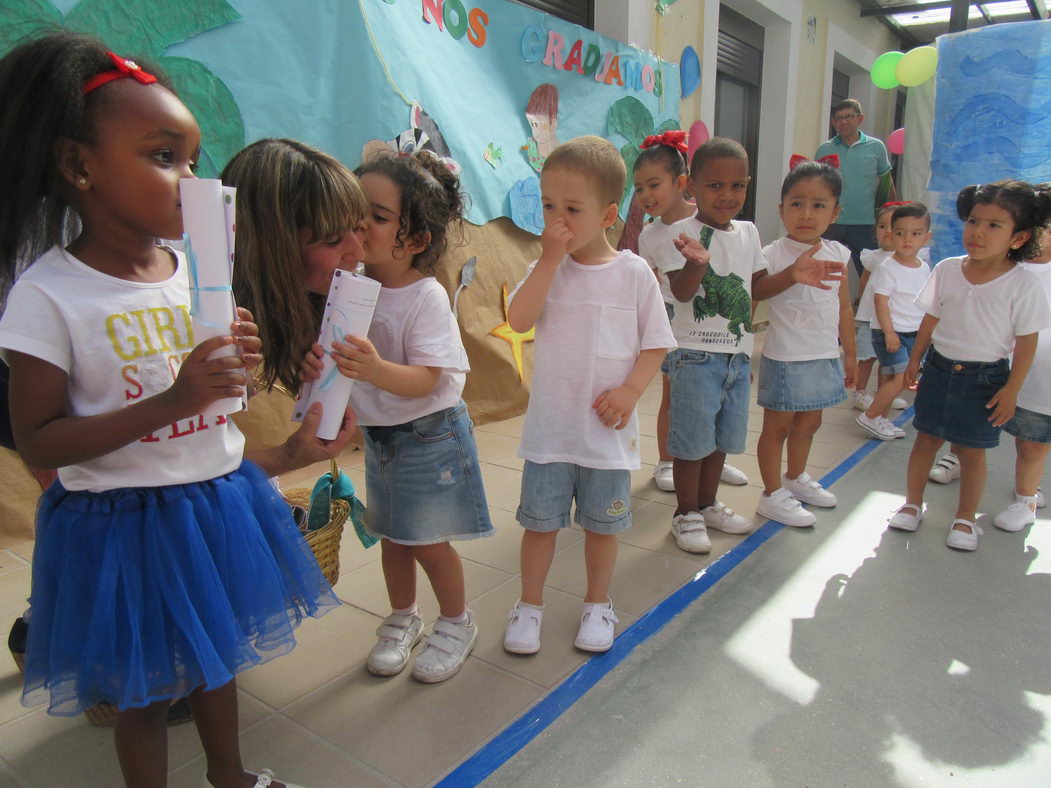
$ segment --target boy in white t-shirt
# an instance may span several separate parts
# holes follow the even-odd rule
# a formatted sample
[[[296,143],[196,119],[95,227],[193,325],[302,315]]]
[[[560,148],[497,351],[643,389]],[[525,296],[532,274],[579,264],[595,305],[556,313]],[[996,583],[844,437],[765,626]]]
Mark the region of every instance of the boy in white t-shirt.
[[[925,311],[913,301],[930,275],[930,268],[918,258],[919,253],[930,238],[930,216],[927,207],[918,201],[895,207],[891,218],[894,253],[873,271],[869,285],[873,293],[875,322],[872,328],[872,341],[880,366],[880,372],[886,375],[867,410],[857,417],[857,423],[880,441],[905,437],[905,431],[897,427],[884,416],[893,401],[904,389],[904,373]]]
[[[691,189],[697,204],[697,216],[675,223],[680,233],[654,262],[670,279],[672,293],[677,302],[672,327],[679,347],[668,359],[671,394],[669,451],[672,455],[677,505],[670,528],[678,546],[687,552],[706,553],[712,550],[707,527],[733,534],[748,533],[753,524],[715,499],[726,454],[744,452],[747,426],[752,345],[752,299],[760,300],[782,292],[798,282],[820,285],[823,280],[842,281],[844,263],[812,259],[816,246],[783,271],[768,276],[758,232],[752,223],[734,220],[744,204],[750,179],[747,154],[739,142],[715,137],[696,149],[691,164]]]
[[[584,651],[601,652],[611,648],[617,617],[608,594],[617,552],[617,534],[630,526],[630,470],[641,468],[636,403],[675,343],[657,282],[643,259],[628,251],[615,252],[604,233],[615,221],[627,174],[621,156],[612,142],[588,135],[558,146],[545,160],[540,180],[545,221],[541,254],[511,295],[507,321],[519,333],[536,326],[534,375],[519,453],[525,461],[517,519],[524,528],[521,552],[522,595],[512,610],[504,641],[506,651],[529,655],[539,650],[544,584],[554,555],[558,531],[571,525],[570,510],[575,499],[575,522],[584,529],[587,588],[576,646]]]

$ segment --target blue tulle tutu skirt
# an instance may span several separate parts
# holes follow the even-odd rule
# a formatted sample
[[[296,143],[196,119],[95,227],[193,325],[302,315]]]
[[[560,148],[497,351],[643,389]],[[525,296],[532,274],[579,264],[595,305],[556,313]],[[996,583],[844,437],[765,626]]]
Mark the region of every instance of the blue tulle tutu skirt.
[[[319,616],[339,603],[291,517],[290,510],[259,468],[246,461],[233,473],[204,482],[162,487],[127,488],[97,493],[67,491],[57,481],[42,497],[37,519],[23,705],[49,704],[48,713],[70,717],[103,700],[124,709],[184,696],[196,688],[218,689],[244,669],[289,652],[295,645],[293,630],[305,616]]]

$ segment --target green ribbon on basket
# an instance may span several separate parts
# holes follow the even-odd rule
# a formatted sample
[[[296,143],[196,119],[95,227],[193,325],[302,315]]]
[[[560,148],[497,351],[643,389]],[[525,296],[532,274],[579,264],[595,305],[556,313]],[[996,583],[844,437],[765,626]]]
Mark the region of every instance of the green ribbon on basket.
[[[333,464],[332,470],[319,477],[311,492],[307,520],[307,532],[318,530],[330,522],[331,504],[333,498],[345,500],[348,504],[350,512],[349,516],[359,539],[366,549],[377,543],[378,540],[366,531],[364,523],[366,508],[356,495],[356,490],[350,478]]]

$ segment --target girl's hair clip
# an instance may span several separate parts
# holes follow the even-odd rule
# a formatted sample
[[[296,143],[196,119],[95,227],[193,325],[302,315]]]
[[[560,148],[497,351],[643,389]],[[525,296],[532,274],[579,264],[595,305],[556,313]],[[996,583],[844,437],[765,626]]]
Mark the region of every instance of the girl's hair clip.
[[[810,161],[815,161],[820,164],[824,164],[838,170],[840,167],[840,159],[838,154],[829,154],[814,160],[800,154],[792,154],[789,161],[789,170],[793,169],[800,164]]]
[[[912,201],[889,201],[881,204],[880,210],[882,210],[891,207],[903,206],[911,204]]]
[[[116,69],[99,73],[90,78],[81,90],[85,96],[99,87],[115,80],[127,77],[132,77],[142,84],[146,85],[158,82],[156,76],[143,70],[138,64],[131,60],[122,57],[110,51],[106,53],[114,65]]]
[[[670,147],[684,155],[688,153],[687,135],[685,131],[679,130],[669,130],[657,135],[650,135],[646,137],[640,146],[643,150],[662,145]]]

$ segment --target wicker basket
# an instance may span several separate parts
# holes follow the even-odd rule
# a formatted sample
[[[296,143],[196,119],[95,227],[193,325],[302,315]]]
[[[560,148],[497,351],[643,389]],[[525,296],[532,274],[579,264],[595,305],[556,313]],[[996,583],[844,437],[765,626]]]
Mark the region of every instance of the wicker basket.
[[[350,515],[350,505],[341,499],[332,498],[331,503],[330,516],[327,524],[320,529],[303,532],[304,537],[314,554],[323,574],[331,585],[335,585],[339,577],[339,552],[341,539],[345,524]],[[309,509],[311,490],[306,488],[296,488],[283,492],[290,505],[299,505]],[[340,472],[334,460],[332,466],[333,480]]]

